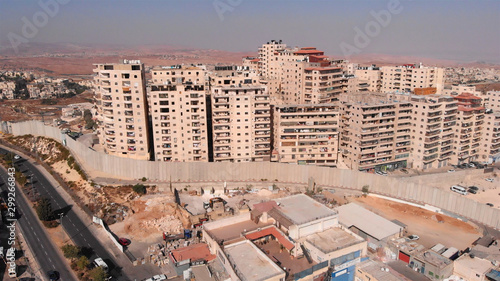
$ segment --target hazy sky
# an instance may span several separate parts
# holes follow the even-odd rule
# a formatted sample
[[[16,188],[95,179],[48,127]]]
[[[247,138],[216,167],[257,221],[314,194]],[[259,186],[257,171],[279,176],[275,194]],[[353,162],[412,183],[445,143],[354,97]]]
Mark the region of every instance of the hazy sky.
[[[136,0],[0,0],[0,46],[11,46],[9,37],[23,38],[30,42],[56,42],[90,44],[94,43],[128,45],[146,44],[151,45],[170,45],[236,51],[256,51],[261,44],[274,39],[281,39],[290,46],[315,46],[331,55],[342,55],[350,51],[369,53],[421,56],[468,61],[484,61],[500,63],[500,0],[401,0],[396,13],[391,13],[391,20],[383,26],[376,22],[372,14],[383,10],[388,11],[388,5],[396,0],[259,0],[182,0],[170,1]],[[59,5],[59,11],[44,19],[44,10],[39,3],[57,2],[67,3]],[[35,24],[34,16],[39,16],[35,34],[27,34],[30,39],[22,34],[27,22]],[[368,41],[355,43],[355,38],[360,36],[356,28],[366,34],[366,28],[371,28],[371,33],[367,35]]]

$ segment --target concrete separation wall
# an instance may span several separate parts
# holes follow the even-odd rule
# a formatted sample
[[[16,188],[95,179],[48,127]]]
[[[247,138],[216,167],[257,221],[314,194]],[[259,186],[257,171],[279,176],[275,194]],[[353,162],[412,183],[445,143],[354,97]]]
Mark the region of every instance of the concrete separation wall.
[[[359,190],[365,185],[369,186],[369,192],[423,205],[427,204],[495,228],[500,229],[500,210],[464,197],[458,194],[401,178],[388,177],[348,170],[316,166],[266,162],[234,163],[195,163],[141,161],[116,157],[95,151],[85,145],[62,134],[58,128],[44,125],[36,120],[26,122],[10,123],[10,131],[15,135],[33,134],[53,138],[65,144],[72,152],[84,169],[91,175],[92,171],[101,172],[123,179],[138,179],[145,177],[151,180],[182,182],[214,182],[235,181],[259,181],[263,179],[285,183],[297,183],[308,184],[308,179],[312,177],[318,186],[329,187],[341,187]]]

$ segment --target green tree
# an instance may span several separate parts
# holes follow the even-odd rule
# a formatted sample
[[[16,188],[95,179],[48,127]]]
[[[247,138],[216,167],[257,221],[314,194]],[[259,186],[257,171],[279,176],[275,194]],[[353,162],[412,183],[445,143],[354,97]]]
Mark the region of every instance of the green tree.
[[[76,262],[77,268],[80,270],[85,270],[89,265],[89,261],[87,257],[85,256],[81,256]]]
[[[142,195],[146,193],[146,187],[144,185],[140,184],[137,184],[133,186],[133,190],[138,194]]]
[[[364,185],[362,188],[363,195],[366,196],[369,192],[369,185]]]
[[[65,257],[71,259],[75,259],[79,257],[80,253],[80,247],[74,245],[68,244],[65,245],[61,247],[61,248]],[[87,261],[88,263],[88,260]]]
[[[49,199],[45,197],[39,200],[36,206],[36,212],[38,216],[41,221],[47,221],[52,220],[52,218],[53,212],[51,203]]]
[[[105,281],[107,277],[107,274],[105,270],[101,267],[95,267],[97,268],[93,268],[89,273],[89,276],[91,280],[96,281]]]
[[[94,129],[96,127],[96,123],[95,122],[92,118],[92,114],[90,110],[89,109],[85,109],[87,110],[84,110],[84,114],[83,115],[85,123],[86,123],[85,128],[88,129]]]

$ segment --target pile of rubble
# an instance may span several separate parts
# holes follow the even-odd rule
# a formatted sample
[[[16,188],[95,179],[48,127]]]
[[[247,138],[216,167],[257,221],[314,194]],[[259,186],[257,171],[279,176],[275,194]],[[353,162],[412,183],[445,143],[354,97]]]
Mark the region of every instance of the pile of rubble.
[[[162,217],[149,220],[145,220],[140,222],[140,226],[145,229],[149,229],[154,228],[162,232],[175,233],[179,233],[183,230],[183,226],[181,221],[173,215],[167,215]]]

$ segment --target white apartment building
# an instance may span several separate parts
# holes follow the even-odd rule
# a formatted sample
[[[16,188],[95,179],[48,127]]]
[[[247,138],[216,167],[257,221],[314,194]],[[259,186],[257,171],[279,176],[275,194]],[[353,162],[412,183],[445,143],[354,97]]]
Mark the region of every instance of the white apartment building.
[[[95,64],[94,73],[95,73],[94,82],[97,111],[97,116],[99,124],[99,130],[98,135],[100,143],[103,146],[106,153],[117,156],[143,160],[149,160],[150,156],[147,105],[146,96],[144,64],[137,60],[125,60],[121,63],[115,64]]]
[[[436,67],[428,67],[421,64],[417,65],[408,64],[401,66],[384,66],[380,67],[381,73],[381,91],[386,93],[391,92],[413,92],[417,89],[434,88],[436,89],[436,94],[441,94],[444,87],[444,69]]]
[[[500,111],[494,111],[485,114],[485,116],[483,127],[480,148],[481,146],[480,154],[480,160],[490,163],[500,162]]]
[[[339,115],[338,106],[333,104],[320,104],[312,105],[308,105],[277,105],[272,107],[273,131],[273,146],[272,161],[286,163],[311,164],[329,166],[337,166],[339,129]]]
[[[406,168],[410,159],[411,143],[412,105],[410,101],[393,99],[391,95],[380,93],[366,93],[360,92],[341,95],[341,117],[342,123],[341,128],[340,151],[343,161],[349,168],[364,171],[384,171],[388,169]]]
[[[483,97],[484,102],[484,106],[488,109],[495,111],[500,111],[500,91],[488,91]]]
[[[220,86],[212,88],[211,96],[213,144],[213,156],[215,162],[221,162],[225,161],[236,162],[270,161],[271,152],[271,136],[270,101],[269,94],[265,86]]]
[[[479,160],[481,148],[480,147],[483,131],[485,114],[485,109],[481,104],[481,98],[475,96],[469,93],[463,93],[453,98],[458,102],[457,126],[456,133],[455,150],[453,162],[459,164]]]
[[[207,110],[205,88],[205,72],[203,68],[192,66],[177,66],[172,68],[164,67],[151,69],[153,84],[149,87],[148,96],[152,125],[152,132],[155,160],[158,161],[193,162],[197,161],[208,162]]]
[[[409,96],[405,95],[410,100],[413,105],[413,112],[412,116],[413,120],[412,137],[412,157],[413,163],[412,168],[421,169],[434,168],[438,168],[452,164],[452,158],[454,151],[455,132],[457,121],[457,115],[458,103],[451,96],[437,95],[431,95],[421,96],[413,95]],[[394,95],[400,97],[404,95]]]

